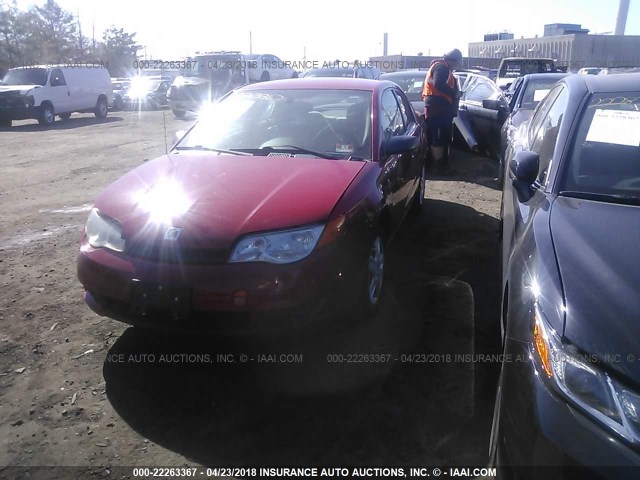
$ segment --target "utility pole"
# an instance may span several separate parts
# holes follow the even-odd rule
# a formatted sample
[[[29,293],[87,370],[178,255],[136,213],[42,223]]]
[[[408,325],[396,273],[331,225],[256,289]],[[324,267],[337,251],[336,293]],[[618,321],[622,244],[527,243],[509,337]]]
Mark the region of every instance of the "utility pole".
[[[249,35],[249,54],[252,54],[252,33],[250,30]]]
[[[80,19],[79,6],[77,9],[77,14],[78,34],[78,40],[79,54],[84,58],[82,31]]]

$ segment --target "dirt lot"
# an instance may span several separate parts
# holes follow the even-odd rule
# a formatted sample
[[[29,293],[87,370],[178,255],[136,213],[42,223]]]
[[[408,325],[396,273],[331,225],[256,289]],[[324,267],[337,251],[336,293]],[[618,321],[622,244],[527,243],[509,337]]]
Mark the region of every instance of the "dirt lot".
[[[174,131],[186,128],[190,122],[174,119],[170,112],[111,113],[106,123],[82,114],[45,131],[34,122],[16,122],[11,129],[0,130],[0,285],[0,466],[85,466],[82,476],[117,477],[114,467],[136,465],[339,466],[483,465],[486,461],[498,364],[483,361],[480,355],[499,353],[499,289],[497,243],[499,200],[492,161],[456,151],[454,162],[460,176],[429,181],[424,214],[407,222],[389,249],[384,308],[369,324],[316,326],[302,332],[193,339],[172,335],[147,336],[122,324],[94,314],[85,306],[75,272],[76,245],[91,203],[100,190],[123,173],[165,152],[164,122],[171,142]],[[364,354],[383,354],[388,362],[363,364]],[[71,475],[55,469],[50,475],[69,479]],[[224,362],[221,356],[233,354],[235,362]]]

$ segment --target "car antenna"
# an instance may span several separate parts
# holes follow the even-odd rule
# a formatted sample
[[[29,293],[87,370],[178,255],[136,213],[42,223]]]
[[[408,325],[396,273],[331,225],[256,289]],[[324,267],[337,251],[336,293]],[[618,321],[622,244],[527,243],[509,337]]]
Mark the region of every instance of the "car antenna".
[[[160,105],[162,111],[163,119],[164,138],[165,150],[165,154],[168,154],[168,150],[167,133],[165,109]],[[164,76],[164,67],[162,64],[161,69],[161,78],[165,77]]]
[[[165,154],[168,154],[168,147],[167,136],[166,117],[166,112],[164,108],[162,110],[163,120],[164,138],[165,150]]]

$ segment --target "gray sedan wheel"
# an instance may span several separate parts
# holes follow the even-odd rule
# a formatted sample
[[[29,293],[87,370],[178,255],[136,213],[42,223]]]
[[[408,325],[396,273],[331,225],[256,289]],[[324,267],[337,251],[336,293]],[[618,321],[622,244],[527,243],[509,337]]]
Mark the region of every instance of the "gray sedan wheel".
[[[415,194],[411,207],[412,213],[419,213],[423,209],[425,197],[426,185],[426,167],[427,166],[423,165],[419,181],[419,185],[418,189]]]
[[[367,301],[369,309],[375,309],[380,303],[384,281],[384,264],[385,260],[384,251],[384,244],[380,236],[376,236],[369,251],[368,261],[367,282]]]

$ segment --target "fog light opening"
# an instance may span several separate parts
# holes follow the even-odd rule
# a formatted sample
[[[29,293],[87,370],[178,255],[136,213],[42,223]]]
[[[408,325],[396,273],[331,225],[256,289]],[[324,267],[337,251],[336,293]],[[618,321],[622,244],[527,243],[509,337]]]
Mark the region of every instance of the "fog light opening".
[[[232,297],[232,301],[234,305],[235,306],[239,307],[243,307],[247,305],[248,298],[249,292],[245,290],[237,290],[233,292]]]

